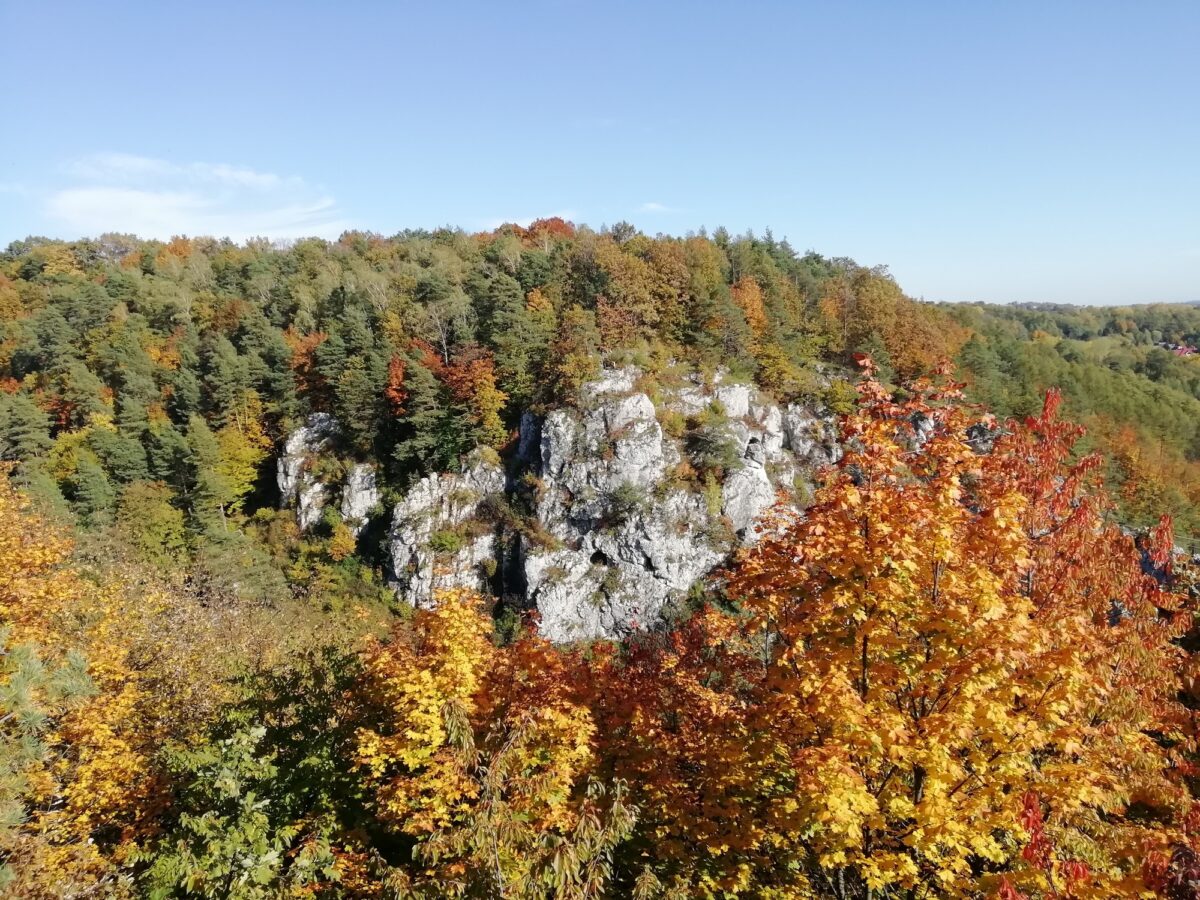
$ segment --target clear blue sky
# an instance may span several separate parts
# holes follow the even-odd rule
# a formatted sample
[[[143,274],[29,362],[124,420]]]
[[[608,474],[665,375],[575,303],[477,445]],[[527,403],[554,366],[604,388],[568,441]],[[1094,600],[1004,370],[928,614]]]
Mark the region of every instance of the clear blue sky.
[[[32,233],[71,238],[113,230],[166,238],[174,233],[291,236],[451,224],[474,230],[556,213],[593,226],[627,219],[649,233],[715,228],[771,230],[797,247],[889,266],[907,292],[930,299],[1099,303],[1200,300],[1200,3],[1007,2],[711,3],[535,2],[311,3],[22,3],[0,0],[3,148],[0,152],[0,245]]]

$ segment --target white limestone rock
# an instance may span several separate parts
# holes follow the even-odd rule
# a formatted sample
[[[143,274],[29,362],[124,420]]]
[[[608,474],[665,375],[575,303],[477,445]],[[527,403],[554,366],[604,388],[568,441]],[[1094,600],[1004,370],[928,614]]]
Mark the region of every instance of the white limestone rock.
[[[913,413],[909,421],[912,430],[903,437],[913,450],[921,450],[933,435],[936,427],[936,422],[933,417],[921,412]]]
[[[397,591],[402,598],[415,605],[427,605],[434,601],[435,591],[458,588],[485,590],[488,576],[487,561],[496,559],[497,551],[494,527],[484,522],[477,529],[467,527],[475,518],[484,500],[490,495],[503,493],[506,478],[501,467],[477,452],[469,458],[461,474],[434,474],[419,481],[395,507],[388,542]],[[436,547],[435,534],[458,546]]]
[[[701,384],[691,383],[671,394],[669,401],[669,406],[687,416],[697,415],[710,406],[712,399],[711,395],[705,392]]]
[[[612,368],[603,370],[597,378],[585,385],[581,394],[585,397],[608,394],[620,394],[633,392],[640,371],[636,367],[629,366],[621,368]]]
[[[671,457],[664,446],[664,434],[655,417],[655,407],[644,393],[608,399],[592,410],[578,413],[565,409],[555,410],[548,414],[541,427],[541,473],[545,489],[537,510],[539,518],[552,534],[565,538],[570,536],[567,520],[583,522],[599,520],[606,514],[611,496],[625,484],[647,491],[662,478]]]
[[[729,474],[722,486],[722,511],[736,533],[743,537],[757,519],[776,501],[776,491],[762,465],[748,459],[747,464]]]
[[[540,428],[540,493],[537,506],[538,524],[561,541],[559,548],[526,547],[522,560],[528,603],[539,610],[542,634],[555,641],[621,637],[636,627],[652,627],[690,588],[730,554],[737,540],[752,542],[759,537],[766,512],[777,503],[779,489],[790,490],[801,468],[828,464],[840,455],[833,418],[795,406],[786,413],[750,386],[727,382],[719,371],[709,389],[694,375],[679,388],[664,390],[665,407],[691,416],[714,406],[727,414],[723,426],[741,462],[722,484],[719,511],[710,511],[700,493],[675,488],[658,501],[667,473],[682,456],[681,448],[658,427],[655,408],[647,395],[618,390],[636,383],[636,376],[625,372],[619,376],[603,374],[596,388],[585,386],[583,395],[598,400],[584,411],[556,410],[548,414]],[[645,505],[614,525],[611,499],[615,490],[627,495],[643,496]],[[805,458],[801,462],[788,446],[797,446]]]
[[[357,538],[366,526],[372,511],[380,502],[381,493],[377,483],[375,466],[360,462],[350,469],[343,484],[340,511],[342,519]]]
[[[772,403],[753,402],[750,407],[750,415],[761,435],[761,439],[767,453],[773,457],[777,456],[783,451],[785,438],[782,413],[778,406]]]
[[[313,473],[313,466],[321,454],[329,449],[338,431],[338,422],[328,413],[317,412],[310,415],[305,423],[289,435],[277,463],[277,480],[282,506],[296,504],[298,525],[302,531],[306,531],[318,522],[329,495],[329,486],[318,480]]]
[[[749,414],[751,393],[751,388],[743,384],[723,384],[715,390],[714,395],[724,409],[726,415],[732,418],[740,418]]]
[[[622,398],[603,407],[604,416],[609,433],[614,434],[630,426],[637,424],[655,421],[655,408],[649,397],[645,394],[637,393]]]
[[[508,482],[500,468],[477,457],[461,475],[431,476],[416,484],[395,510],[389,539],[398,591],[413,603],[428,604],[440,587],[486,588],[489,567],[499,567],[499,581],[524,586],[523,603],[539,612],[541,634],[554,641],[620,639],[636,629],[657,627],[695,584],[724,561],[740,542],[757,540],[781,489],[788,491],[802,471],[834,461],[840,456],[833,418],[799,406],[782,410],[750,385],[732,383],[719,371],[707,386],[697,375],[687,378],[681,387],[663,389],[664,408],[690,415],[712,408],[726,411],[723,425],[739,461],[726,478],[718,498],[706,498],[697,488],[671,484],[668,479],[685,452],[684,445],[664,432],[651,397],[636,390],[639,370],[631,367],[606,371],[581,390],[582,408],[558,408],[539,418],[530,413],[522,417],[513,469]],[[480,505],[484,495],[505,491],[522,493],[513,504],[527,503],[538,538],[510,532],[501,544],[498,522],[489,527]],[[450,550],[438,532],[457,534]]]
[[[526,555],[524,569],[529,597],[539,612],[541,634],[556,642],[601,638],[622,638],[634,630],[655,626],[670,606],[681,599],[691,586],[725,558],[729,549],[712,544],[705,533],[709,520],[700,497],[680,491],[669,496],[659,507],[631,517],[614,529],[593,530],[583,535],[577,549],[537,550]]]
[[[783,413],[784,445],[794,456],[797,463],[814,468],[836,464],[842,458],[842,450],[838,438],[837,423],[832,415],[819,413],[808,407],[792,404]]]

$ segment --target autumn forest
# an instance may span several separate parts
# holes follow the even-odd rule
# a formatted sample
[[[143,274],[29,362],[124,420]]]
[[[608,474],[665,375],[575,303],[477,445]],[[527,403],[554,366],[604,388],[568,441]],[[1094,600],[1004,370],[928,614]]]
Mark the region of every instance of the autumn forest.
[[[0,895],[25,898],[652,898],[892,900],[1200,897],[1200,307],[932,304],[908,296],[886,269],[797,250],[768,233],[648,235],[625,223],[596,230],[554,218],[477,233],[448,229],[280,242],[111,235],[71,242],[29,237],[0,252]],[[617,593],[615,561],[546,527],[552,473],[530,461],[533,427],[558,413],[579,448],[591,416],[609,416],[597,465],[629,461],[630,434],[669,444],[660,487],[622,481],[607,496],[566,498],[599,509],[591,528],[618,537],[673,503],[703,521],[711,565],[655,617],[630,618],[620,635],[551,640],[519,560],[522,552],[581,553],[600,602]],[[429,559],[431,596],[410,603],[392,544],[402,510],[446,485],[430,508],[473,512],[423,530],[413,558]],[[757,466],[775,499],[748,529],[730,522],[736,472]],[[798,411],[828,430],[819,463],[801,464],[799,427],[760,424]],[[662,546],[703,540],[654,524],[639,577],[664,568]],[[642,418],[614,421],[595,385],[622,379]],[[318,487],[370,477],[363,504],[325,502]],[[468,470],[493,472],[498,489],[468,499],[456,480]],[[297,438],[333,425],[290,470]],[[704,396],[693,410],[669,406],[680,390]],[[741,389],[763,414],[732,409]]]

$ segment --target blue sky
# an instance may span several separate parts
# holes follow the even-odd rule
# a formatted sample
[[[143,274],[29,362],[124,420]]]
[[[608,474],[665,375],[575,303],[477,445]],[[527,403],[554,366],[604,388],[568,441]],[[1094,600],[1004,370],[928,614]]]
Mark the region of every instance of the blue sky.
[[[176,233],[287,237],[450,224],[473,230],[554,214],[597,226],[626,219],[650,233],[715,228],[771,230],[797,247],[889,266],[907,292],[927,299],[1099,303],[1198,300],[1200,288],[1200,3],[931,2],[785,3],[528,2],[518,3],[19,3],[0,0],[4,94],[0,162],[0,245],[32,233],[69,238],[117,230],[164,238]]]

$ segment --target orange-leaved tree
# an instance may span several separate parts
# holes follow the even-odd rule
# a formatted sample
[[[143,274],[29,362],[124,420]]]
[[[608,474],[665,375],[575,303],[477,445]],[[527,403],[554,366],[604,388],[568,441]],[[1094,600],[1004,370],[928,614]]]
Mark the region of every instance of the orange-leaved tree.
[[[1177,703],[1179,652],[1173,641],[1183,628],[1182,601],[1146,568],[1132,541],[1110,523],[1094,460],[1071,461],[1078,429],[1058,423],[1053,393],[1041,418],[1008,428],[990,453],[977,453],[967,436],[972,420],[953,387],[918,384],[912,400],[897,405],[869,377],[862,387],[862,409],[844,423],[849,451],[838,474],[805,515],[747,553],[733,570],[727,589],[744,603],[763,649],[765,672],[755,712],[788,749],[793,803],[774,826],[794,839],[794,865],[805,872],[811,890],[834,897],[968,897],[1000,888],[1002,875],[1011,890],[1059,891],[1070,872],[1072,897],[1140,896],[1147,889],[1140,869],[1147,853],[1180,836],[1188,798],[1172,772],[1188,732],[1183,709]],[[1026,859],[1025,797],[1039,797],[1041,825],[1061,864],[1049,871]],[[1147,552],[1152,566],[1165,560],[1158,545]]]
[[[497,386],[494,360],[490,352],[474,347],[470,347],[457,354],[444,373],[444,378],[456,401],[462,404],[467,411],[468,417],[477,430],[480,441],[489,446],[499,446],[507,436],[501,416],[508,398]]]
[[[604,776],[629,785],[630,799],[639,811],[637,829],[620,855],[619,885],[635,897],[803,896],[794,891],[805,885],[803,874],[787,863],[794,837],[779,823],[791,807],[794,782],[786,752],[786,738],[758,715],[756,707],[762,700],[763,664],[761,650],[736,616],[710,608],[703,610],[668,634],[641,636],[625,648],[593,649],[585,660]]]
[[[752,336],[755,347],[760,343],[767,328],[768,320],[762,291],[758,283],[753,277],[745,276],[731,286],[730,291],[734,302],[744,315]]]

